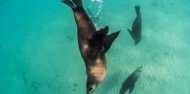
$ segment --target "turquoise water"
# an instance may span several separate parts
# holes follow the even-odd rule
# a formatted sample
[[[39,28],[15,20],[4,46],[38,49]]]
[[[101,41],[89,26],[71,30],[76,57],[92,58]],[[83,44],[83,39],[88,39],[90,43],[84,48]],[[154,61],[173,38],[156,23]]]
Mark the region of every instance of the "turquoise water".
[[[143,66],[141,77],[137,82],[133,94],[189,94],[190,90],[190,68],[190,39],[189,37],[190,33],[189,29],[190,19],[190,0],[109,0],[83,0],[84,9],[89,9],[92,14],[99,17],[99,19],[93,21],[97,28],[102,28],[106,25],[110,27],[110,33],[121,29],[121,33],[115,41],[110,50],[106,53],[107,61],[107,74],[105,80],[99,85],[94,94],[118,94],[124,80],[139,66]],[[0,94],[86,94],[86,75],[84,63],[80,55],[77,40],[77,30],[71,9],[58,0],[34,0],[30,1],[24,0],[1,0],[0,3]],[[127,30],[127,28],[131,28],[132,23],[136,15],[133,7],[137,4],[141,5],[142,27],[142,40],[136,47],[133,40]]]

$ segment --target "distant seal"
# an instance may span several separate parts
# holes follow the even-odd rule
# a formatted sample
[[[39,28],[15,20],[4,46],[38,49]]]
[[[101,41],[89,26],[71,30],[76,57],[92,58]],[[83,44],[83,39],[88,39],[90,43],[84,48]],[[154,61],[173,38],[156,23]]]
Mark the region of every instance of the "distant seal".
[[[135,8],[137,16],[136,17],[133,23],[132,28],[132,32],[129,28],[128,30],[130,34],[135,41],[135,45],[139,43],[141,39],[141,19],[140,6],[138,5],[136,5]]]
[[[129,88],[129,94],[131,94],[131,93],[133,90],[135,86],[136,81],[139,79],[142,69],[142,67],[140,67],[136,69],[132,74],[128,76],[126,80],[124,81],[120,90],[119,94],[125,94],[125,93]]]
[[[78,33],[78,43],[81,55],[85,63],[87,76],[86,89],[87,87],[87,94],[91,94],[96,89],[100,82],[102,82],[105,77],[106,73],[106,61],[105,54],[109,49],[111,46],[111,45],[118,35],[120,31],[115,32],[109,35],[107,35],[109,29],[107,25],[104,29],[101,29],[98,31],[97,32],[93,24],[89,18],[87,14],[82,5],[82,0],[71,0],[73,1],[67,0],[66,0],[61,1],[73,9],[74,17],[77,25]]]

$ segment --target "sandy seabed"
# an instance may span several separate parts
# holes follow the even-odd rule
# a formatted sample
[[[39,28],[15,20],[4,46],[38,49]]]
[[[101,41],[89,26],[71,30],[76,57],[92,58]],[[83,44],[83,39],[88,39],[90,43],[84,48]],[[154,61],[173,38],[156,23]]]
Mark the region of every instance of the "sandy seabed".
[[[190,1],[186,0],[158,0],[111,0],[84,0],[83,3],[85,9],[91,8],[93,13],[101,17],[98,21],[94,22],[100,29],[108,25],[110,29],[109,33],[121,30],[121,33],[115,41],[110,50],[106,53],[107,61],[107,74],[105,79],[99,86],[93,94],[118,94],[124,80],[138,67],[142,66],[143,68],[140,79],[137,82],[133,94],[189,94],[190,90],[190,75],[189,71],[190,63],[190,44],[189,31],[190,9],[189,11]],[[76,26],[71,9],[57,0],[48,0],[50,1],[38,0],[29,1],[23,0],[1,0],[0,3],[0,84],[0,94],[86,94],[86,76],[84,63],[80,55],[77,40],[77,31]],[[137,4],[141,5],[142,27],[142,40],[136,47],[133,40],[127,30],[127,28],[130,28],[136,15],[133,7]]]

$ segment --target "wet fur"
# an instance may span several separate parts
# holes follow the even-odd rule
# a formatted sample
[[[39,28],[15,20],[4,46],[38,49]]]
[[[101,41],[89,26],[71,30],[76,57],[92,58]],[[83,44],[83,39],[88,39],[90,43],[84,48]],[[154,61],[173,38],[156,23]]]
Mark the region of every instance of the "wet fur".
[[[95,27],[88,16],[86,12],[82,6],[82,0],[71,0],[73,1],[67,0],[63,0],[63,4],[64,3],[72,8],[77,27],[78,39],[78,43],[81,55],[85,63],[87,76],[87,84],[86,82],[87,90],[87,94],[91,94],[92,93],[89,89],[89,87],[93,86],[97,87],[101,81],[105,78],[106,72],[106,61],[105,54],[109,49],[111,45],[119,33],[119,31],[109,35],[107,35],[109,27],[108,29],[107,25],[105,28],[98,31],[96,31]]]

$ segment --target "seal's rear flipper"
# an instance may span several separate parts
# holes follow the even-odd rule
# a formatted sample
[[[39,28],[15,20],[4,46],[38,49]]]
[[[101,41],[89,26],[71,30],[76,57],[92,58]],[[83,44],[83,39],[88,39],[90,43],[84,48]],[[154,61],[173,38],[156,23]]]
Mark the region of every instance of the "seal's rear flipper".
[[[74,3],[69,0],[61,0],[61,1],[73,9],[74,8],[75,8],[77,7],[73,4]]]
[[[103,46],[104,52],[105,53],[108,51],[111,46],[113,42],[116,38],[120,32],[121,31],[116,31],[118,32],[115,32],[105,37]]]
[[[73,1],[67,0],[61,0],[61,1],[73,9],[78,7],[82,7],[82,0],[71,0]]]
[[[78,7],[81,7],[82,5],[82,0],[72,0],[74,4]]]
[[[139,15],[140,13],[140,7],[141,6],[137,5],[135,7],[136,14]]]

